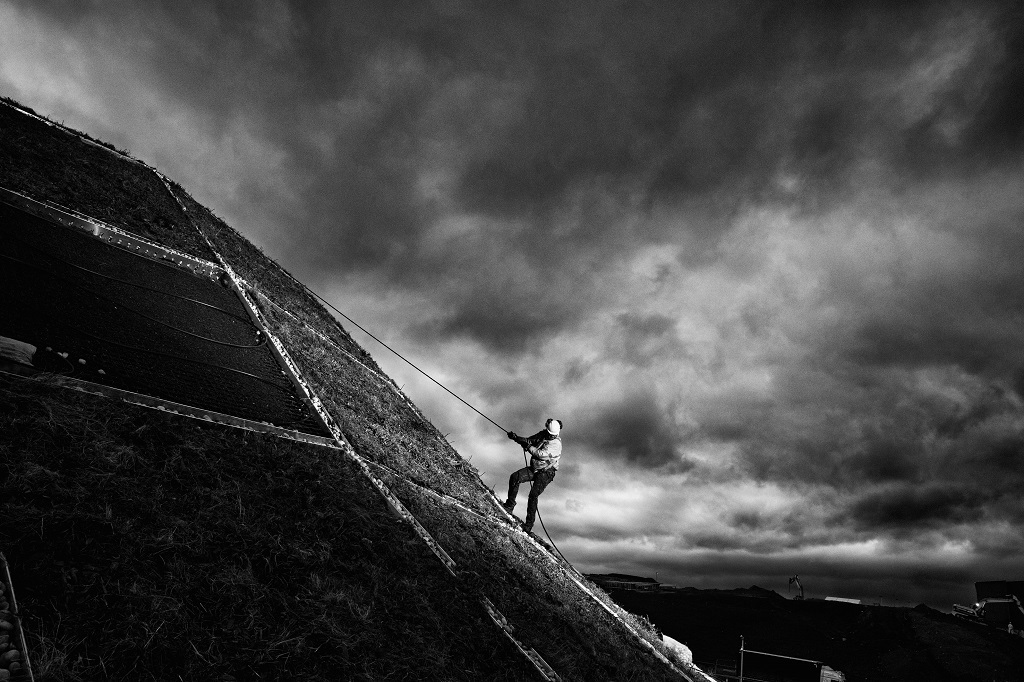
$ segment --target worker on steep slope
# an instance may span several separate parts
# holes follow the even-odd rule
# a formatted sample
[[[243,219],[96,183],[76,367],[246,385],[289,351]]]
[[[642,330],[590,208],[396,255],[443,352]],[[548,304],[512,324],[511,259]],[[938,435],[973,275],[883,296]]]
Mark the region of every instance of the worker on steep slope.
[[[558,468],[562,445],[559,434],[563,423],[556,419],[548,419],[543,430],[526,439],[511,431],[507,433],[508,437],[522,446],[531,456],[530,465],[511,474],[507,501],[502,505],[511,514],[515,506],[519,485],[524,482],[532,481],[532,487],[528,499],[527,515],[522,528],[527,532],[532,531],[537,509],[539,496],[554,478]]]

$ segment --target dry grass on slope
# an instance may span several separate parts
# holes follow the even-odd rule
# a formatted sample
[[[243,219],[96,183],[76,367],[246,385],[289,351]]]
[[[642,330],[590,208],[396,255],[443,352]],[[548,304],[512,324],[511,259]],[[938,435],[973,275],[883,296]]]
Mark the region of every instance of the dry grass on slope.
[[[0,519],[0,539],[13,569],[35,666],[45,680],[248,679],[525,679],[530,675],[527,663],[407,527],[397,522],[362,476],[336,451],[212,425],[60,388],[58,380],[0,379],[0,497],[5,503]]]
[[[37,200],[53,202],[163,244],[209,260],[213,258],[207,246],[196,233],[181,220],[176,206],[152,170],[113,153],[108,145],[82,141],[91,138],[63,132],[44,122],[15,110],[13,100],[0,97],[0,186],[25,194]]]
[[[573,582],[560,562],[528,541],[525,535],[500,522],[487,520],[423,492],[394,476],[385,476],[386,481],[463,570],[468,584],[478,585],[514,626],[524,642],[538,651],[564,679],[601,680],[676,680],[680,679],[638,642],[626,629]],[[635,627],[644,628],[627,614],[622,615]],[[657,637],[648,631],[649,641]]]

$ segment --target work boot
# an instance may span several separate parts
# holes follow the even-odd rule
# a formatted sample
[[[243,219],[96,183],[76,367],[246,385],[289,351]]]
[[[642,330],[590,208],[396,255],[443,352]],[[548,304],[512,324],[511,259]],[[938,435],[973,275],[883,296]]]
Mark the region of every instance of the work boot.
[[[523,523],[522,528],[523,531],[527,533],[531,533],[532,532],[533,524],[531,523]]]
[[[501,506],[511,515],[516,505],[516,502],[511,502],[505,501],[507,502],[503,502]]]

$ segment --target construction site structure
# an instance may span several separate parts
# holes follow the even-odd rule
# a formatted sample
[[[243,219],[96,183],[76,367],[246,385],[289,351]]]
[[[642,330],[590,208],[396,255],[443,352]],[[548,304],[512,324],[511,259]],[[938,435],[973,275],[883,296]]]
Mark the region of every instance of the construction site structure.
[[[799,575],[789,578],[789,585],[791,589],[795,583],[799,591],[799,593],[792,598],[795,600],[801,600],[804,598],[804,594],[803,587],[799,579]]]
[[[741,635],[740,640],[739,661],[738,682],[754,682],[760,680],[765,673],[773,675],[773,679],[790,679],[812,682],[846,682],[845,673],[834,669],[820,661],[761,651],[746,649],[745,638]],[[747,656],[753,656],[750,663],[762,667],[756,671],[747,668]],[[749,675],[754,672],[754,676]]]
[[[951,613],[958,618],[1006,630],[1011,633],[1024,635],[1024,611],[1020,599],[1024,592],[1024,581],[986,581],[975,583],[976,588],[977,602],[970,606],[953,604]]]

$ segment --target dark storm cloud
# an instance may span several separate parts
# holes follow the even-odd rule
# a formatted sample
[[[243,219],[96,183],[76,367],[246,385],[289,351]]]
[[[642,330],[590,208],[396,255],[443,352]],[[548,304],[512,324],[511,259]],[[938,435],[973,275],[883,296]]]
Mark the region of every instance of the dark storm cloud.
[[[505,215],[532,214],[559,200],[577,181],[610,174],[624,181],[641,177],[652,200],[678,201],[728,190],[754,196],[766,192],[780,164],[804,172],[824,190],[837,191],[851,166],[868,153],[887,157],[912,144],[949,147],[939,140],[922,141],[919,123],[898,121],[886,94],[877,92],[879,85],[888,87],[932,45],[936,25],[957,15],[955,6],[883,6],[876,3],[817,6],[805,3],[765,3],[701,11],[691,3],[664,3],[638,11],[628,6],[608,6],[590,16],[578,16],[569,30],[556,21],[531,39],[533,86],[526,94],[525,116],[490,145],[478,150],[463,178],[462,197],[469,207]],[[1003,129],[1012,134],[1012,113],[1020,97],[1003,95],[1001,87],[1019,77],[1016,55],[1008,56],[981,87],[984,105],[969,100],[978,83],[954,82],[944,97],[966,101],[958,116],[972,123],[971,139]],[[1019,38],[1006,29],[996,40],[1012,55]],[[947,154],[971,154],[968,139]],[[923,151],[919,148],[901,157],[908,164]]]
[[[593,448],[595,452],[616,458],[620,458],[632,465],[644,468],[658,468],[675,463],[684,465],[684,469],[693,466],[680,460],[678,446],[681,439],[677,429],[672,423],[669,416],[652,393],[641,391],[625,394],[621,400],[601,409],[598,414],[579,425],[575,431],[581,444]]]
[[[528,60],[516,64],[530,81],[519,120],[488,147],[479,150],[467,168],[461,187],[462,201],[474,209],[508,215],[530,214],[551,207],[579,180],[597,176],[613,176],[622,179],[647,171],[651,158],[662,155],[664,146],[672,143],[687,108],[704,91],[717,88],[714,77],[722,72],[724,63],[737,63],[732,54],[736,35],[752,28],[739,26],[743,21],[735,8],[714,9],[691,3],[648,3],[642,8],[606,3],[584,12],[550,12],[553,19],[538,25],[535,33],[525,37]],[[725,55],[713,54],[706,48],[714,42],[724,46]]]
[[[1018,414],[1016,402],[1003,386],[996,385],[989,388],[981,398],[973,404],[957,409],[945,419],[937,422],[937,433],[944,437],[955,439],[961,438],[966,434],[983,426],[986,422],[1003,417],[1013,420]]]
[[[980,392],[969,402],[919,394],[905,387],[888,394],[877,385],[854,410],[855,431],[845,418],[830,418],[825,414],[810,422],[806,413],[785,401],[797,399],[798,395],[781,396],[770,418],[759,420],[766,428],[758,433],[752,428],[739,428],[732,434],[740,445],[748,476],[792,490],[821,490],[823,486],[835,493],[827,505],[834,510],[821,532],[837,541],[850,538],[849,532],[912,542],[923,531],[959,533],[956,529],[978,524],[995,528],[1020,522],[1022,510],[1018,495],[1024,481],[1024,412],[1019,395],[999,382]],[[754,521],[776,523],[791,540],[808,535],[808,518],[787,529],[785,518],[762,517]],[[712,534],[704,541],[728,546],[738,540],[733,536]],[[749,511],[734,517],[733,525],[743,525]],[[822,413],[834,409],[838,396],[821,407]],[[987,540],[977,537],[979,549]]]
[[[484,283],[502,258],[488,241],[541,266],[482,302],[471,296],[449,301],[440,319],[422,329],[435,337],[470,337],[497,351],[518,351],[585,316],[596,300],[586,295],[588,274],[638,244],[672,235],[652,221],[634,221],[631,234],[594,192],[642,213],[659,204],[694,203],[704,206],[707,218],[686,225],[709,249],[732,213],[736,197],[775,197],[778,170],[804,173],[809,190],[799,200],[815,207],[844,195],[849,171],[868,155],[910,165],[939,153],[950,162],[971,155],[971,144],[982,139],[1003,147],[1020,137],[1020,31],[1004,20],[979,82],[953,80],[924,122],[898,120],[891,95],[880,94],[931,47],[942,25],[957,15],[955,5],[756,3],[722,6],[715,3],[601,3],[584,10],[574,3],[528,3],[519,7],[457,3],[147,3],[116,6],[73,3],[38,7],[71,28],[100,15],[116,32],[138,35],[150,72],[165,90],[203,114],[210,135],[227,134],[226,124],[239,119],[284,153],[282,168],[297,194],[288,209],[302,219],[282,247],[303,278],[315,281],[339,267],[349,272],[386,272],[391,287],[452,289]],[[452,209],[506,224],[486,240],[456,240],[439,251],[426,243],[437,220]],[[423,171],[444,162],[456,206],[441,207],[418,188]],[[240,199],[266,213],[281,210],[260,184],[242,184]],[[552,315],[538,318],[536,289],[564,292]],[[937,132],[951,116],[966,131],[952,144]],[[580,195],[584,201],[569,221],[561,213]],[[591,268],[566,268],[582,250]],[[1000,7],[983,5],[976,11],[992,16]],[[511,301],[500,315],[491,310]]]
[[[994,341],[984,329],[966,330],[952,329],[940,322],[911,319],[901,320],[866,320],[858,333],[849,357],[856,362],[868,365],[899,366],[903,367],[928,366],[954,363],[971,372],[981,372],[990,364],[999,360],[999,347],[992,347]]]
[[[999,216],[998,221],[980,221],[969,228],[983,238],[980,244],[966,242],[959,245],[960,255],[972,265],[955,271],[937,262],[934,272],[917,276],[912,283],[897,275],[890,290],[872,302],[879,304],[859,313],[857,324],[835,349],[856,364],[907,367],[957,365],[969,372],[990,376],[1018,371],[1024,361],[1024,354],[1019,350],[1022,330],[1017,326],[1007,326],[1004,321],[1013,317],[1024,301],[1024,284],[1007,254],[1024,252],[1020,229],[1024,221],[1024,213],[1013,211]],[[937,239],[964,228],[958,221],[972,216],[961,216],[952,220],[939,219],[934,227]]]
[[[916,393],[901,386],[884,388],[877,377],[862,375],[862,382],[876,382],[855,406],[849,406],[857,427],[852,431],[845,415],[827,403],[816,413],[805,414],[799,404],[785,404],[800,396],[780,394],[780,402],[768,416],[757,417],[744,412],[749,424],[738,423],[732,433],[719,426],[717,433],[731,436],[750,450],[745,454],[750,473],[760,480],[815,484],[827,483],[851,491],[858,486],[902,482],[913,484],[935,478],[953,481],[968,473],[973,485],[990,485],[997,495],[1024,481],[1024,474],[1015,471],[1024,451],[1024,430],[1021,401],[1014,392],[997,383],[969,401],[955,402]],[[791,427],[790,420],[798,414],[803,421],[799,428]],[[765,424],[766,430],[755,434],[751,423]],[[849,399],[834,396],[836,402]]]
[[[979,491],[979,495],[993,501],[1017,494],[1024,483],[1024,429],[1020,425],[992,434],[977,428],[976,433],[967,433],[957,442],[958,450],[944,463],[947,469],[942,472],[951,480],[958,480],[967,475],[971,484]],[[1019,421],[1019,412],[1013,416]]]
[[[895,434],[885,431],[869,435],[862,450],[844,457],[843,464],[845,471],[844,477],[857,483],[865,482],[870,483],[910,480],[917,478],[922,464],[921,444],[915,439],[897,439]]]
[[[990,151],[1000,156],[1004,154],[1012,156],[1020,152],[1024,139],[1024,11],[1018,7],[1015,13],[1008,13],[1001,25],[1001,38],[1005,41],[1006,59],[998,68],[995,81],[990,88],[970,130],[973,140],[984,145],[985,151]]]
[[[412,328],[412,332],[422,338],[440,340],[456,338],[470,338],[481,342],[498,353],[520,353],[536,345],[567,326],[581,315],[582,309],[573,306],[571,301],[552,294],[546,287],[523,287],[513,278],[488,280],[481,277],[478,284],[467,284],[466,288],[452,292],[450,310],[441,312],[435,319]]]
[[[988,501],[969,486],[950,484],[927,484],[921,485],[908,484],[894,486],[865,495],[849,509],[851,520],[860,527],[872,530],[883,528],[897,529],[901,532],[914,532],[927,527],[941,527],[951,523],[961,523],[977,521],[982,517],[984,503]]]
[[[623,313],[615,317],[616,327],[615,333],[610,335],[606,356],[637,367],[648,367],[655,363],[668,360],[674,355],[685,355],[686,350],[675,332],[675,321],[667,316],[659,314],[642,315],[634,313]]]
[[[960,165],[990,164],[1016,160],[1024,143],[1024,27],[1024,10],[1018,5],[1009,5],[994,12],[994,31],[993,42],[998,48],[996,60],[987,54],[977,57],[977,67],[990,72],[988,82],[979,90],[976,85],[966,81],[979,69],[971,69],[964,74],[965,81],[956,83],[942,97],[934,112],[909,131],[906,136],[908,159],[912,154],[932,163],[938,160],[955,161]],[[953,145],[942,131],[942,126],[951,119],[966,120],[965,132]]]

